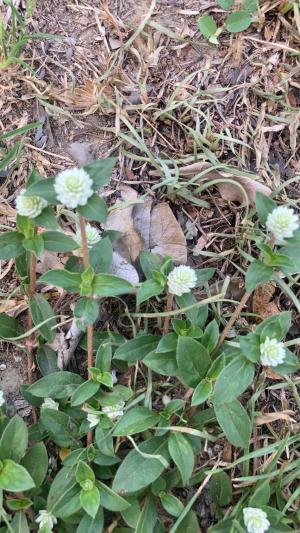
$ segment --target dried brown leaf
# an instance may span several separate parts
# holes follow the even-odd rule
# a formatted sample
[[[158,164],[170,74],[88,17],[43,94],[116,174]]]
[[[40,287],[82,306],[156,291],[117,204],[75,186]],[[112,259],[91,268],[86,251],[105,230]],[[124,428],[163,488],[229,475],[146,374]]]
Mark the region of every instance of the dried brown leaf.
[[[113,209],[109,214],[106,224],[106,229],[118,231],[122,233],[122,237],[114,243],[114,247],[118,254],[124,258],[130,263],[136,261],[142,249],[142,241],[140,236],[134,227],[132,215],[133,211],[133,205],[129,205],[128,207],[122,207],[122,203],[117,202],[118,207]],[[123,204],[136,201],[138,196],[136,191],[130,187],[124,185],[119,188]]]
[[[275,291],[275,286],[271,283],[267,283],[255,289],[252,302],[252,307],[253,313],[257,314],[263,319],[272,316],[280,314],[280,309],[276,301],[272,301]]]
[[[183,232],[172,211],[167,203],[161,203],[154,207],[151,214],[150,237],[150,250],[155,253],[163,257],[166,256],[171,256],[173,259],[175,264],[185,264],[187,260],[187,251],[186,240]]]
[[[284,410],[286,411],[270,413],[265,413],[262,415],[255,417],[255,423],[256,425],[260,425],[272,423],[278,420],[285,420],[293,423],[297,423],[296,422],[290,415],[295,415],[294,411],[288,410]]]

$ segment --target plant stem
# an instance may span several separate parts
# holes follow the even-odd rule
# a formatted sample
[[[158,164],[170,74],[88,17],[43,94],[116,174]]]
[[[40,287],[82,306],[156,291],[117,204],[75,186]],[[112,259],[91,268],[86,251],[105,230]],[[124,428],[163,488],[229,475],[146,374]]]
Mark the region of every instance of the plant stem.
[[[168,292],[167,295],[166,312],[170,312],[172,310],[174,295]],[[168,333],[170,320],[170,316],[166,316],[164,321],[163,328],[163,334],[165,335]]]
[[[83,262],[85,268],[89,268],[89,255],[87,238],[86,234],[86,230],[85,221],[83,217],[79,215],[79,220],[81,235],[82,244]],[[87,367],[89,368],[93,366],[93,325],[89,325],[87,328]],[[91,444],[93,437],[93,432],[89,431],[87,435],[87,445]],[[88,377],[90,380],[90,373]]]
[[[223,343],[227,336],[229,331],[231,330],[239,315],[241,311],[246,304],[251,295],[251,293],[245,292],[245,293],[235,310],[230,319],[223,330],[216,348],[213,353],[213,355],[216,354],[219,349]]]
[[[29,296],[30,298],[34,296],[36,291],[36,268],[37,260],[35,254],[32,252],[30,252],[30,257],[29,262],[30,260],[29,273]],[[33,360],[33,346],[34,336],[28,339],[28,347],[27,368],[27,372],[28,380],[29,384],[32,384],[33,380],[32,372],[34,363]],[[32,328],[33,324],[30,308],[29,306],[28,310],[27,321],[27,325],[29,331]],[[38,421],[37,420],[36,410],[33,406],[32,413],[34,422]]]

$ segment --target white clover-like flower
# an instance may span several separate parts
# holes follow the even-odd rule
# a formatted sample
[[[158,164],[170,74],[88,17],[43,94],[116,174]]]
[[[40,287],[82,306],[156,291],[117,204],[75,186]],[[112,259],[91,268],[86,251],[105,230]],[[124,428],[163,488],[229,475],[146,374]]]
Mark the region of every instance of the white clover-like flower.
[[[262,533],[267,532],[270,526],[270,523],[267,518],[267,514],[259,508],[253,508],[249,507],[243,509],[243,516],[245,525],[248,533]]]
[[[180,296],[185,293],[189,293],[191,289],[196,286],[197,278],[195,271],[191,267],[182,265],[181,266],[175,267],[169,274],[167,279],[168,287],[170,293],[175,295]]]
[[[1,389],[0,391],[0,407],[1,407],[5,404],[6,400],[5,400],[3,391]]]
[[[40,510],[39,513],[38,517],[35,522],[39,524],[39,531],[43,530],[43,533],[52,533],[54,527],[57,523],[57,519],[56,518],[52,513],[47,511],[48,510]]]
[[[15,202],[16,204],[17,213],[22,216],[30,218],[36,218],[48,204],[46,200],[40,197],[36,196],[24,196],[26,191],[23,189],[17,197]]]
[[[289,208],[286,206],[279,206],[274,209],[267,217],[266,226],[268,230],[272,233],[275,238],[277,244],[282,244],[286,238],[291,238],[296,230],[300,227],[299,218],[293,209]]]
[[[276,339],[275,338],[271,339],[267,336],[265,340],[260,346],[261,363],[265,366],[272,366],[274,367],[283,363],[286,354],[284,344]]]
[[[51,398],[47,397],[48,398],[44,398],[44,400],[41,406],[41,409],[48,408],[46,409],[59,410],[59,403],[55,401]]]
[[[89,428],[92,429],[92,428],[97,426],[100,420],[100,416],[98,414],[94,413],[88,413],[87,418],[88,423],[89,421]]]
[[[125,405],[125,401],[121,401],[116,404],[111,406],[103,406],[102,408],[102,412],[108,417],[112,420],[114,420],[123,416],[123,409]]]
[[[88,247],[90,248],[95,245],[95,244],[101,240],[101,236],[98,230],[94,227],[87,223],[85,227],[86,228],[86,232]],[[77,243],[81,246],[82,246],[82,239],[80,227],[78,227],[76,233],[75,239]]]
[[[76,168],[68,169],[59,173],[55,179],[54,187],[58,200],[68,208],[75,208],[78,206],[84,206],[93,194],[93,190],[92,188],[93,182],[86,171],[84,169]]]

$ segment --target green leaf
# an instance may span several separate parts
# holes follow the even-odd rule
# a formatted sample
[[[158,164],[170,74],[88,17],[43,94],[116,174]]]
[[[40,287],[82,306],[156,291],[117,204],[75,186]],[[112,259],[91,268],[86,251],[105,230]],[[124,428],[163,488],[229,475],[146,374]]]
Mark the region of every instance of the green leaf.
[[[38,196],[45,199],[51,204],[57,204],[58,202],[56,194],[54,188],[54,178],[45,178],[47,179],[42,179],[34,183],[26,189],[25,196]]]
[[[14,516],[12,520],[11,525],[12,531],[9,532],[11,533],[30,533],[27,520],[26,515],[23,511],[18,511]],[[5,529],[5,533],[6,533],[10,530]]]
[[[185,384],[192,388],[196,387],[200,380],[205,377],[207,371],[211,363],[211,360],[205,347],[193,338],[179,336],[176,354],[177,362],[180,374],[180,376]]]
[[[280,250],[285,256],[290,258],[293,262],[293,267],[281,267],[282,272],[289,274],[296,274],[300,273],[300,257],[299,248],[296,246],[285,246],[287,247],[280,248]]]
[[[215,268],[203,268],[201,269],[197,269],[196,268],[195,273],[197,277],[197,283],[196,285],[198,288],[201,287],[211,279],[214,274],[216,270]]]
[[[207,374],[206,378],[210,380],[216,380],[221,372],[225,366],[225,362],[226,360],[225,356],[222,352],[212,363],[207,373]]]
[[[209,353],[213,352],[216,347],[218,343],[219,337],[219,328],[217,323],[216,320],[212,320],[205,328],[203,337],[201,338],[201,342],[206,349],[207,349]]]
[[[65,497],[69,495],[72,490],[76,485],[76,481],[73,467],[62,467],[59,471],[55,477],[50,485],[47,501],[47,509],[51,509],[51,512],[56,515]]]
[[[50,207],[45,207],[39,216],[35,217],[34,221],[36,225],[36,226],[40,226],[51,230],[55,230],[59,228],[59,227],[56,216],[54,210]]]
[[[22,244],[24,249],[35,254],[36,257],[40,257],[41,254],[44,248],[44,243],[43,236],[41,235],[36,235],[32,238],[26,239],[23,240]]]
[[[97,481],[97,484],[100,494],[101,503],[103,507],[113,512],[120,512],[130,507],[130,504],[123,498],[111,489],[106,485],[100,481]]]
[[[16,231],[9,231],[0,235],[0,259],[5,260],[18,257],[24,253],[24,249],[22,243],[24,238],[23,234]]]
[[[269,317],[259,324],[256,328],[255,333],[261,336],[264,331],[264,335],[272,336],[273,332],[278,329],[278,324],[281,330],[280,337],[277,339],[279,340],[285,336],[291,328],[292,320],[292,315],[290,311],[284,311],[278,315]]]
[[[157,296],[163,292],[164,290],[164,286],[162,286],[159,282],[152,279],[149,279],[142,283],[140,287],[138,288],[137,293],[137,305],[139,305],[152,297]]]
[[[113,251],[111,242],[109,237],[103,238],[90,249],[89,254],[90,265],[91,265],[96,273],[105,273],[110,271],[112,263]]]
[[[285,352],[285,358],[282,364],[278,365],[274,368],[275,372],[281,374],[289,374],[297,371],[300,367],[299,361],[297,356],[290,351],[286,349]]]
[[[72,397],[71,398],[71,405],[73,406],[77,406],[82,404],[95,395],[98,391],[100,387],[100,383],[90,380],[89,380],[79,385],[79,386],[73,393]]]
[[[237,447],[247,448],[251,436],[252,428],[248,414],[238,400],[234,400],[230,402],[225,402],[223,397],[223,403],[219,404],[214,404],[214,408],[217,420],[230,443]]]
[[[268,504],[270,497],[270,481],[268,480],[264,480],[266,481],[258,482],[252,495],[249,501],[249,506],[259,508],[264,505]]]
[[[99,491],[97,487],[93,487],[92,489],[87,491],[81,490],[80,493],[80,502],[82,507],[88,515],[89,515],[93,518],[95,518],[99,509],[100,503],[100,495]]]
[[[221,8],[225,9],[223,10],[228,10],[232,8],[234,4],[235,0],[217,0],[217,2]]]
[[[112,489],[118,493],[124,494],[127,493],[133,493],[148,486],[160,476],[166,466],[157,458],[143,456],[139,453],[155,455],[161,456],[162,455],[164,459],[168,458],[167,444],[164,438],[156,437],[143,442],[138,447],[139,451],[138,451],[134,449],[126,456],[117,471],[113,482]]]
[[[178,375],[179,371],[177,363],[176,355],[175,351],[159,353],[153,351],[144,357],[143,362],[146,366],[155,372],[162,375],[167,376],[174,376]]]
[[[40,347],[37,352],[36,357],[37,364],[40,371],[43,376],[50,374],[59,370],[57,364],[57,355],[55,351],[51,348],[45,344]]]
[[[56,330],[51,328],[56,325],[57,321],[53,309],[45,298],[45,297],[37,293],[30,298],[30,310],[34,325],[38,326],[42,322],[52,317],[54,318],[43,325],[38,328],[41,334],[48,342],[52,342],[56,335]]]
[[[171,332],[166,335],[163,336],[159,342],[157,347],[156,350],[157,353],[161,353],[173,351],[176,351],[177,347],[178,337],[175,333]]]
[[[202,15],[198,20],[198,26],[200,31],[205,37],[209,38],[215,34],[217,30],[217,26],[215,21],[213,17],[209,15]]]
[[[200,531],[199,525],[196,514],[194,511],[189,511],[185,517],[180,523],[176,530],[176,533],[194,533]],[[221,532],[224,533],[226,532]]]
[[[6,502],[7,507],[11,510],[15,511],[24,509],[28,509],[34,503],[28,498],[24,498],[20,499],[8,499]]]
[[[239,337],[240,347],[242,352],[245,356],[249,360],[254,363],[258,362],[260,358],[260,343],[261,343],[259,335],[255,333],[250,333],[246,336]]]
[[[140,515],[135,529],[135,533],[153,533],[155,525],[157,521],[158,516],[156,510],[156,506],[154,500],[152,496],[147,496],[144,505],[143,509]]]
[[[83,297],[76,301],[74,311],[74,315],[76,318],[76,325],[81,331],[85,331],[87,326],[93,324],[97,319],[99,315],[99,305],[97,301],[84,297]]]
[[[6,490],[12,492],[16,492],[25,491],[30,489],[34,487],[35,485],[33,480],[24,467],[17,464],[10,459],[5,459],[2,463],[0,470],[0,489]]]
[[[27,426],[21,417],[16,414],[8,423],[3,432],[0,442],[0,460],[11,459],[18,463],[25,453],[28,443],[28,433]]]
[[[96,356],[95,367],[99,369],[102,372],[107,372],[110,370],[111,366],[112,352],[112,348],[111,343],[107,342],[100,345],[97,351]]]
[[[33,236],[34,229],[36,225],[34,219],[24,216],[17,214],[16,219],[16,224],[18,231],[24,235],[24,237],[29,238]]]
[[[113,275],[105,274],[96,274],[94,278],[93,285],[93,294],[104,297],[111,297],[130,292],[133,287],[131,283],[124,279]]]
[[[88,200],[88,202],[83,206],[77,206],[77,212],[82,216],[89,220],[104,223],[106,222],[108,210],[105,201],[96,194],[93,194]]]
[[[83,461],[80,460],[77,465],[76,472],[76,482],[80,484],[85,481],[88,480],[92,481],[94,484],[95,480],[95,475],[93,471],[89,465]]]
[[[246,285],[246,290],[251,293],[256,287],[271,280],[273,273],[273,268],[266,265],[260,260],[254,260],[250,265],[246,273],[246,279],[245,277]]]
[[[100,507],[97,513],[95,518],[93,518],[87,514],[84,515],[81,520],[76,531],[76,533],[102,533],[104,525],[104,520],[103,511],[102,507]]]
[[[256,208],[260,222],[265,225],[269,214],[274,210],[277,206],[276,202],[269,197],[265,195],[260,192],[256,192]]]
[[[33,445],[28,451],[25,455],[22,460],[22,465],[27,471],[31,476],[37,488],[41,486],[47,474],[48,470],[48,456],[46,447],[42,441]]]
[[[182,479],[183,485],[187,484],[192,474],[194,466],[194,455],[193,450],[187,438],[181,433],[176,431],[169,434],[168,443],[169,454],[179,470]]]
[[[94,190],[95,190],[105,185],[109,181],[114,167],[116,162],[116,157],[110,157],[102,159],[98,160],[95,160],[88,164],[83,167],[93,181],[93,186]]]
[[[125,436],[132,435],[136,433],[140,433],[144,431],[157,425],[160,419],[160,416],[149,409],[144,407],[136,407],[127,411],[120,420],[115,427],[113,434],[115,436]]]
[[[71,397],[73,392],[77,385],[83,383],[83,378],[77,374],[70,372],[65,371],[61,372],[55,372],[44,377],[40,379],[30,386],[28,390],[33,396],[45,398],[46,397],[50,397],[54,399],[59,399]]]
[[[72,272],[62,269],[57,269],[55,270],[49,271],[44,274],[40,277],[38,281],[45,284],[55,285],[71,292],[75,292],[76,293],[80,291],[81,277],[81,273]]]
[[[181,501],[176,497],[172,494],[168,494],[163,492],[159,494],[161,504],[168,514],[173,515],[171,516],[177,517],[180,515],[184,508],[184,507]]]
[[[219,506],[227,506],[232,500],[232,485],[230,477],[224,472],[220,471],[213,475],[211,479],[210,489],[211,497],[214,503]]]
[[[103,429],[99,424],[96,428],[95,435],[95,441],[98,448],[101,452],[103,454],[107,456],[115,457],[114,452],[114,447],[112,435],[110,430]]]
[[[114,355],[114,359],[126,361],[129,363],[134,363],[139,360],[143,359],[146,355],[156,349],[159,341],[160,337],[152,335],[141,335],[123,344],[117,348]]]
[[[248,13],[252,13],[255,12],[258,8],[258,0],[244,0],[243,5],[244,11],[245,9]]]
[[[194,406],[199,405],[203,403],[211,396],[213,388],[211,382],[206,379],[205,379],[201,381],[200,382],[195,389],[193,394],[192,399],[191,405]]]
[[[252,19],[250,15],[246,11],[240,10],[241,11],[236,11],[228,16],[225,23],[228,31],[231,33],[235,33],[244,31],[245,30],[251,25]]]
[[[161,267],[162,263],[162,259],[158,255],[151,252],[143,251],[142,251],[139,257],[139,261],[144,274],[147,279],[152,279],[153,273],[159,271]]]
[[[186,316],[191,322],[195,326],[199,326],[201,329],[205,324],[207,319],[208,311],[208,306],[204,305],[199,308],[195,307],[185,312]],[[176,296],[175,299],[177,304],[179,308],[184,308],[198,303],[195,297],[191,292],[181,295],[183,296]]]
[[[213,402],[222,403],[225,398],[227,403],[239,396],[252,382],[254,377],[255,367],[253,363],[252,363],[242,355],[236,357],[223,369],[218,378],[215,385]]]
[[[43,233],[44,242],[44,246],[46,250],[58,252],[63,253],[69,252],[75,249],[79,248],[79,244],[75,240],[59,231],[47,231]]]
[[[72,422],[72,420],[66,413],[59,411],[53,409],[43,408],[40,415],[40,420],[43,426],[47,431],[54,442],[59,446],[65,448],[74,447],[76,442],[72,434],[71,429],[74,430],[74,425]]]
[[[16,337],[22,334],[23,333],[23,329],[15,318],[10,317],[4,313],[0,313],[0,337],[5,338],[11,338]]]

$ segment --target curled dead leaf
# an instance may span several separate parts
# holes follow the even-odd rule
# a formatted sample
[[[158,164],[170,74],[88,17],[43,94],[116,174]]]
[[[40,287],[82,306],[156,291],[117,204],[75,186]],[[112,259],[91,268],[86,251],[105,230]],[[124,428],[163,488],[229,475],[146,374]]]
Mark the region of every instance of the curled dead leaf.
[[[290,415],[295,415],[294,411],[288,410],[284,410],[286,411],[270,413],[265,413],[262,415],[255,417],[255,423],[256,425],[260,425],[272,423],[278,420],[285,420],[296,424],[296,420],[292,419]]]
[[[215,169],[209,162],[197,162],[187,166],[179,167],[178,171],[180,176],[190,177],[194,177],[196,174],[203,173],[203,176],[198,180],[202,182],[207,179],[227,179],[237,183],[238,184],[225,182],[217,185],[217,186],[221,195],[224,200],[238,202],[243,205],[245,204],[245,193],[247,196],[248,200],[251,205],[255,204],[256,193],[260,192],[268,196],[272,193],[270,188],[258,181],[258,176],[249,174],[250,175],[236,175],[222,169]],[[150,175],[159,175],[158,171],[151,171]],[[174,173],[172,169],[170,173]]]
[[[133,209],[133,205],[126,205],[130,202],[133,202],[137,200],[137,192],[129,186],[122,185],[119,189],[123,202],[117,202],[117,207],[113,208],[109,214],[106,223],[105,229],[118,231],[122,233],[122,237],[114,243],[114,247],[117,252],[130,263],[136,261],[142,249],[142,242],[140,236],[134,227],[132,215]]]
[[[253,312],[261,317],[261,320],[271,316],[277,315],[281,312],[277,302],[272,300],[275,292],[275,287],[272,283],[268,283],[256,288],[253,295],[252,304],[252,308]]]
[[[175,264],[185,264],[187,260],[187,251],[186,240],[183,232],[171,209],[167,203],[161,203],[154,207],[151,214],[150,235],[150,250],[155,253],[163,257],[167,255],[171,256],[173,259]]]

